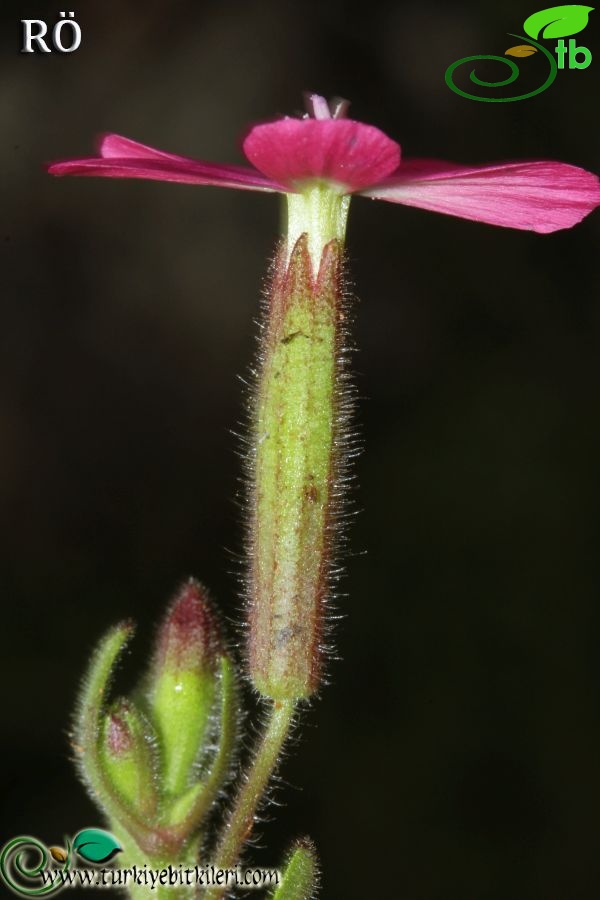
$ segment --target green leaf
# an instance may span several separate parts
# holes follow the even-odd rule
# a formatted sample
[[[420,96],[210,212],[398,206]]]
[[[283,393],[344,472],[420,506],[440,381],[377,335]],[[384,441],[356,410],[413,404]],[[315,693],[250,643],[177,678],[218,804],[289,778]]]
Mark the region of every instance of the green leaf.
[[[584,30],[588,23],[589,14],[594,8],[581,5],[563,5],[542,10],[528,17],[524,23],[524,30],[531,38],[536,39],[540,36],[544,38],[559,38],[576,34]]]
[[[316,896],[319,880],[318,864],[314,845],[310,839],[305,838],[298,841],[293,845],[287,861],[280,884],[271,896],[273,900],[313,900]]]
[[[109,861],[114,855],[123,850],[112,834],[100,829],[86,829],[79,832],[76,836],[73,842],[73,848],[84,860],[95,863],[103,863]]]

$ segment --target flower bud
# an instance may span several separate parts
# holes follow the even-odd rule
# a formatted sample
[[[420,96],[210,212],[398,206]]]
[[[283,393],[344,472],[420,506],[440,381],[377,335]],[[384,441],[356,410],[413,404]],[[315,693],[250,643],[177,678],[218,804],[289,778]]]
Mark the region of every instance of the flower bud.
[[[217,624],[206,592],[199,583],[190,579],[178,592],[159,631],[156,652],[151,672],[149,696],[153,720],[162,754],[162,786],[165,793],[172,796],[180,795],[189,785],[193,768],[205,746],[215,702],[219,676],[220,642]]]
[[[151,817],[156,813],[157,801],[155,779],[156,769],[154,739],[149,724],[130,701],[122,699],[104,716],[101,727],[101,756],[104,772],[120,796],[129,807],[145,817]]]
[[[284,869],[281,881],[279,885],[272,896],[272,900],[310,900],[316,896],[316,891],[319,884],[319,871],[316,853],[314,845],[309,838],[304,838],[295,842],[288,855],[287,863]]]
[[[329,584],[343,440],[342,428],[347,412],[342,387],[343,293],[341,283],[341,242],[335,237],[324,246],[315,267],[309,240],[305,232],[296,242],[287,262],[287,248],[283,247],[276,262],[262,352],[262,367],[258,387],[250,544],[249,673],[258,691],[276,700],[306,698],[318,688],[322,668],[324,615]]]

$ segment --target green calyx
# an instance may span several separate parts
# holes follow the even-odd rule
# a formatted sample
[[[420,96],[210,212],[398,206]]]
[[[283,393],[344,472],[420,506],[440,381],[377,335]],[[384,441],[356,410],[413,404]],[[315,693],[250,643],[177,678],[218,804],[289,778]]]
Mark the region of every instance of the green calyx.
[[[155,814],[157,807],[155,744],[155,736],[150,724],[130,701],[121,698],[105,716],[101,728],[101,756],[105,773],[124,802],[138,813],[146,817]]]
[[[163,766],[162,781],[165,792],[174,798],[188,787],[193,768],[203,747],[216,697],[216,673],[190,670],[178,672],[164,672],[157,678],[151,697],[152,718],[156,725],[163,751]]]
[[[347,220],[351,195],[342,193],[329,182],[317,181],[308,183],[298,192],[286,194],[287,204],[287,226],[286,239],[288,260],[300,236],[307,234],[308,250],[316,275],[325,246],[333,240],[337,240],[341,246],[344,242]]]
[[[310,235],[302,234],[286,263],[284,250],[277,263],[269,305],[269,320],[262,351],[263,364],[258,387],[251,530],[252,555],[250,589],[249,671],[256,688],[264,695],[276,700],[307,698],[317,689],[322,665],[322,632],[330,566],[331,534],[340,451],[340,370],[343,292],[341,285],[341,246],[336,238],[326,245],[316,271],[309,255]]]

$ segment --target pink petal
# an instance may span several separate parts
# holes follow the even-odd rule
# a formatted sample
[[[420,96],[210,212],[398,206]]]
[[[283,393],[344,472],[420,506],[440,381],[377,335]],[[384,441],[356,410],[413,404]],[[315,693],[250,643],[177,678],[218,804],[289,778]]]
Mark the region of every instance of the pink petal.
[[[148,146],[123,136],[112,133],[107,133],[100,136],[97,142],[97,148],[101,157],[108,158],[169,159],[177,161],[182,161],[186,159]]]
[[[377,185],[361,192],[367,196],[497,225],[545,233],[572,227],[600,204],[600,183],[597,176],[578,167],[557,162],[545,161],[522,162],[472,167],[435,160],[416,159],[403,162],[397,172]]]
[[[254,126],[244,140],[243,148],[248,160],[269,178],[294,190],[304,181],[315,179],[326,179],[338,184],[348,191],[354,191],[379,182],[398,167],[400,160],[400,147],[377,128],[347,119],[284,118],[275,122]]]
[[[198,161],[158,150],[114,134],[109,134],[102,137],[99,144],[100,157],[87,158],[53,163],[48,166],[49,173],[59,176],[66,175],[81,175],[120,178],[138,178],[192,184],[199,184],[262,191],[285,191],[283,187],[266,178],[259,172],[247,166],[224,165]]]

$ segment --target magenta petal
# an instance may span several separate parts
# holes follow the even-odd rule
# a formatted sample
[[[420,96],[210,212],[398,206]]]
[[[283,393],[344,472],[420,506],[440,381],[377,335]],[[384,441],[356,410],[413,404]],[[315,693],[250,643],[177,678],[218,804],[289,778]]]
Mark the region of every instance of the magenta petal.
[[[224,165],[198,161],[157,150],[118,135],[109,134],[102,137],[99,146],[100,157],[87,158],[53,163],[48,166],[49,173],[57,176],[70,175],[99,176],[117,178],[136,178],[193,184],[210,185],[260,191],[281,191],[286,190],[254,169],[244,166]]]
[[[285,118],[275,122],[258,125],[251,129],[243,143],[244,152],[251,163],[268,177],[295,190],[302,182],[313,179],[326,179],[336,183],[351,192],[379,182],[398,167],[400,160],[400,147],[377,128],[348,119],[303,119]]]
[[[403,162],[398,171],[378,185],[361,192],[367,196],[497,225],[545,233],[572,227],[600,204],[600,183],[597,176],[578,167],[563,163],[546,161],[522,162],[472,167],[435,160],[414,159]]]
[[[169,159],[182,162],[187,161],[186,158],[174,155],[148,146],[120,135],[112,133],[107,133],[100,136],[97,143],[97,146],[100,156],[104,158],[116,158],[123,159],[127,158],[150,159]]]

